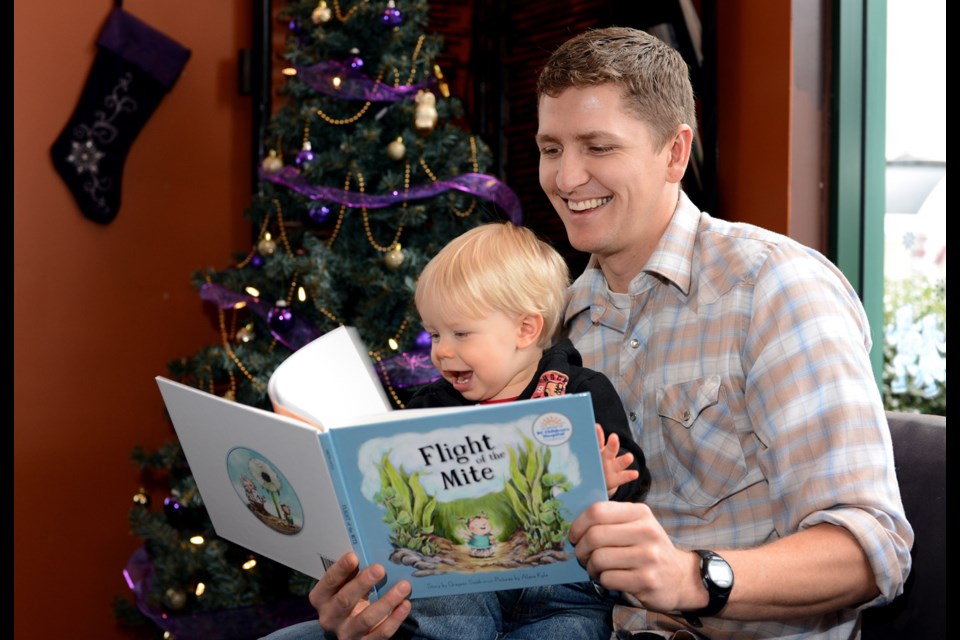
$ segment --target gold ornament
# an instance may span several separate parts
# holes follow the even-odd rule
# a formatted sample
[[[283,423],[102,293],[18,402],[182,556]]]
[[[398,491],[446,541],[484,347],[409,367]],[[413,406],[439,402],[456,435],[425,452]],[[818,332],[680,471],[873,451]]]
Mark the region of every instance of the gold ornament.
[[[401,266],[404,261],[405,257],[400,244],[396,243],[390,251],[385,255],[384,260],[387,267],[392,270],[395,270]]]
[[[311,15],[312,22],[315,24],[320,24],[328,22],[332,16],[332,12],[325,0],[321,0],[313,11]]]
[[[270,256],[274,254],[277,248],[277,244],[268,233],[258,242],[257,249],[260,254],[264,256]]]
[[[270,150],[268,155],[262,162],[262,167],[265,172],[272,174],[279,172],[284,167],[283,162],[275,150]]]
[[[398,161],[404,158],[406,150],[402,137],[398,137],[387,145],[387,154],[389,158],[395,161]]]
[[[171,609],[176,610],[183,608],[187,601],[186,593],[182,590],[171,587],[166,590],[165,595],[168,604]]]
[[[239,329],[236,333],[236,338],[237,342],[248,343],[253,340],[255,336],[254,331],[254,327],[252,323],[250,323]]]
[[[418,133],[422,135],[427,135],[432,132],[438,120],[438,113],[436,107],[436,98],[431,91],[420,89],[416,95],[415,99],[416,103],[415,116],[415,128]]]
[[[148,495],[143,487],[141,487],[138,492],[138,493],[133,496],[133,502],[138,505],[146,507],[150,505],[151,500],[149,495]]]

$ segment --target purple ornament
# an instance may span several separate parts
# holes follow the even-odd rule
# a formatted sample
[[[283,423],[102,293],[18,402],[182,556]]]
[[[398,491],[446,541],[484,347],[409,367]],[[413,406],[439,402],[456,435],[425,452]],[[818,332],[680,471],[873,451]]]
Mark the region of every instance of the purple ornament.
[[[258,253],[254,253],[249,262],[250,265],[256,268],[259,268],[263,266],[263,260],[262,256]]]
[[[359,70],[363,67],[364,63],[363,59],[359,56],[351,56],[348,60],[350,67],[355,70]]]
[[[393,2],[384,11],[382,19],[384,24],[390,27],[396,27],[402,25],[403,18],[400,10],[393,6]]]
[[[268,312],[267,321],[269,327],[272,332],[283,335],[289,330],[293,324],[294,317],[291,311],[286,305],[281,302]]]
[[[314,152],[309,148],[304,148],[297,154],[295,162],[299,166],[305,166],[312,162],[315,158]]]
[[[300,26],[299,22],[295,19],[291,19],[288,24],[289,29],[296,34],[300,31]]]
[[[426,330],[422,330],[417,336],[415,343],[417,350],[431,350],[431,343],[432,343],[430,334]]]
[[[323,223],[329,215],[331,211],[329,207],[325,205],[315,205],[310,208],[308,213],[311,220],[317,223]]]
[[[182,507],[178,500],[173,496],[169,496],[164,499],[164,512],[169,522],[174,525],[179,524],[182,519],[183,512]]]

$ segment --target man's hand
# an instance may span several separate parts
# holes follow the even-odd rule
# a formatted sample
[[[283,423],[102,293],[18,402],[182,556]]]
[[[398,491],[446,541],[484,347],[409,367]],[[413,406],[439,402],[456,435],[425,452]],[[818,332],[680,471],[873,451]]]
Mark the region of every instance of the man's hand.
[[[700,581],[696,554],[676,548],[647,505],[640,503],[605,502],[593,504],[577,517],[572,524],[569,536],[579,561],[593,578],[606,588],[633,594],[647,609],[664,612],[697,609],[707,605],[708,594]]]
[[[378,640],[390,638],[397,630],[410,611],[411,605],[407,597],[410,592],[410,583],[401,580],[371,605],[367,594],[385,575],[385,569],[377,563],[358,572],[358,557],[351,551],[340,558],[324,575],[309,595],[309,601],[319,614],[319,624],[324,630],[334,632],[339,640],[369,639]]]

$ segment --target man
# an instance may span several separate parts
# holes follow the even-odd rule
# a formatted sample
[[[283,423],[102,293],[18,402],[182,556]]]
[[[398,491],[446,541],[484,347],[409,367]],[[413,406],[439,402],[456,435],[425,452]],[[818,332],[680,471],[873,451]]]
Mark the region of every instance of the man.
[[[602,586],[622,593],[613,618],[618,637],[691,637],[690,630],[709,638],[855,638],[859,633],[858,608],[888,602],[901,592],[909,569],[913,533],[904,516],[895,476],[890,438],[868,357],[870,341],[863,307],[842,274],[822,256],[782,236],[749,226],[723,222],[697,210],[681,190],[695,128],[694,103],[686,66],[674,50],[640,30],[613,28],[586,32],[562,45],[550,58],[538,81],[540,183],[561,218],[573,247],[592,254],[586,270],[573,285],[566,315],[568,333],[589,367],[604,372],[615,384],[651,470],[652,485],[645,504],[597,503],[574,520],[570,535],[579,559]],[[348,553],[310,594],[322,626],[341,637],[390,638],[409,612],[409,585],[399,585],[371,605],[363,597],[383,574],[383,567],[367,567],[355,575],[356,558]]]

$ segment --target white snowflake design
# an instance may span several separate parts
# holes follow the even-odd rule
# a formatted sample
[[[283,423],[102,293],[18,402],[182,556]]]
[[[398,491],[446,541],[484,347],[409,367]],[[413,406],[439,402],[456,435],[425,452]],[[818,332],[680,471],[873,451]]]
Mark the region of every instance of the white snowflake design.
[[[99,167],[99,161],[106,155],[97,148],[91,139],[84,142],[73,141],[71,154],[67,156],[66,160],[75,166],[78,174],[86,172],[97,175]]]
[[[137,102],[128,95],[133,76],[129,71],[120,77],[112,92],[105,97],[103,104],[110,111],[95,111],[93,124],[78,124],[74,129],[74,140],[71,144],[71,152],[65,160],[75,166],[78,174],[85,174],[89,177],[82,186],[100,210],[106,211],[108,207],[104,194],[114,187],[111,177],[99,175],[99,163],[108,154],[96,146],[95,140],[105,148],[116,139],[119,132],[113,121],[123,112],[135,112],[138,108]]]

